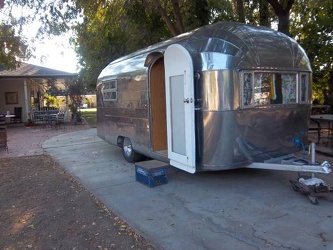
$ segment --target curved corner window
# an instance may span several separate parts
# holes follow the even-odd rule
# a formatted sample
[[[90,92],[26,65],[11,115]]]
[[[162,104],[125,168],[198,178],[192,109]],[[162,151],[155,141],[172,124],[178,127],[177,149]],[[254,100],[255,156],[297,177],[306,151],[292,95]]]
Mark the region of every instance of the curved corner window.
[[[296,73],[283,73],[261,72],[245,72],[243,75],[243,107],[256,106],[268,105],[281,104],[293,104],[297,103],[298,98],[297,93],[297,80],[298,78]],[[304,84],[307,86],[307,83]]]
[[[301,73],[300,76],[300,99],[299,97],[300,103],[307,103],[308,99],[308,94],[309,78],[309,74],[305,73]]]
[[[251,73],[244,73],[243,78],[243,105],[245,106],[249,106],[253,104],[253,74]]]
[[[101,90],[103,97],[103,101],[117,101],[117,82],[116,80],[112,80],[110,81],[106,81],[102,83],[102,90]]]

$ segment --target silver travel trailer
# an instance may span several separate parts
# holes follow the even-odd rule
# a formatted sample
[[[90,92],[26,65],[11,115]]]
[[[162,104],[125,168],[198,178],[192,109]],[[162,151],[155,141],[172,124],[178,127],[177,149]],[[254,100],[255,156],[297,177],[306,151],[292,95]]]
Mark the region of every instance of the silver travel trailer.
[[[268,28],[229,22],[221,22],[205,26],[141,50],[113,61],[99,75],[97,87],[97,135],[109,143],[121,146],[125,160],[136,161],[141,154],[164,162],[188,172],[223,170],[245,167],[281,169],[299,171],[330,172],[329,166],[312,165],[307,163],[303,165],[287,162],[286,158],[294,161],[291,155],[304,149],[307,141],[307,129],[310,111],[311,85],[311,69],[309,60],[304,51],[294,39]]]

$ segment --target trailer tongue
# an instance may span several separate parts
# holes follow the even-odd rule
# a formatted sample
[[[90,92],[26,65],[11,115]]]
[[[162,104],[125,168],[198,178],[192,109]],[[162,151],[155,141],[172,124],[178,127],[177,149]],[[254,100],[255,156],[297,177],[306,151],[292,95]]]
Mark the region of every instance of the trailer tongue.
[[[322,174],[328,174],[332,172],[332,169],[330,165],[327,161],[323,161],[322,163],[318,163],[315,159],[315,143],[311,143],[310,147],[311,159],[310,161],[306,159],[297,157],[293,155],[268,160],[262,163],[260,162],[254,162],[247,168],[266,169],[276,170],[295,171],[300,172],[297,179],[296,181],[290,180],[290,184],[291,183],[294,190],[301,193],[306,194],[309,198],[312,204],[317,205],[318,201],[317,195],[325,194],[333,192],[333,188],[320,178],[315,177],[315,173]],[[300,174],[301,172],[306,173],[310,173],[310,175]]]
[[[311,156],[311,160],[307,160],[304,156],[300,158],[292,154],[287,156],[270,159],[263,162],[254,162],[247,167],[250,168],[264,169],[277,170],[293,171],[302,172],[308,172],[315,173],[328,174],[332,172],[330,164],[326,161],[322,162],[321,164],[316,161],[315,156],[315,143],[311,143],[309,150]]]

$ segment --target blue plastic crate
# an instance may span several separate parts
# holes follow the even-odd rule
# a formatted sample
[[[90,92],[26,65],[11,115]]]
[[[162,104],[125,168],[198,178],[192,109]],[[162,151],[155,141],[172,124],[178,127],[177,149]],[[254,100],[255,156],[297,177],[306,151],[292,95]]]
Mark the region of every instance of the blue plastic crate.
[[[167,176],[167,164],[156,160],[150,160],[152,161],[140,162],[136,163],[135,165],[136,177],[136,181],[137,181],[148,186],[149,187],[154,187],[159,185],[166,184],[168,183]]]

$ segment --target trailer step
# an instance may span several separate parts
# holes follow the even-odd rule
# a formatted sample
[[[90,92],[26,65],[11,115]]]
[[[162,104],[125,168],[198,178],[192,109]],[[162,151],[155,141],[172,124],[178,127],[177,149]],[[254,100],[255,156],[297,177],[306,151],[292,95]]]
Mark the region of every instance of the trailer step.
[[[136,181],[137,181],[149,187],[154,187],[159,185],[166,184],[168,183],[167,176],[167,169],[170,165],[166,163],[156,160],[150,160],[148,161],[144,161],[135,163]]]

